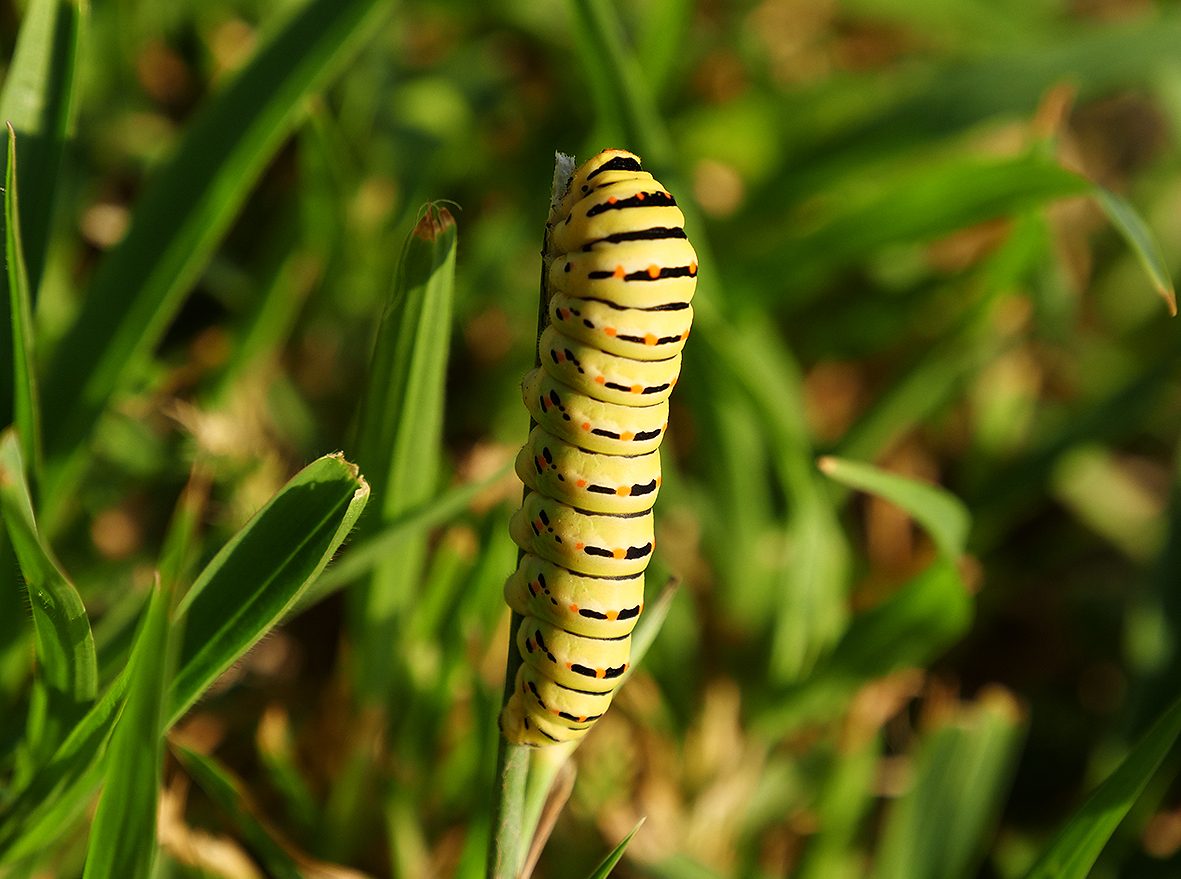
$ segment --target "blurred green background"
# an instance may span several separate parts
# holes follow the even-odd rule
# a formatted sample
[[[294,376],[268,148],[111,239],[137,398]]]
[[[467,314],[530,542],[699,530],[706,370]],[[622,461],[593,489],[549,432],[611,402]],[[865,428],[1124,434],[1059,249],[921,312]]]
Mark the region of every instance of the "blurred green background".
[[[172,730],[171,739],[217,759],[285,850],[316,861],[303,875],[482,876],[509,614],[499,591],[516,558],[506,530],[520,487],[504,469],[528,430],[518,382],[534,359],[539,262],[555,149],[585,158],[607,145],[635,150],[683,204],[702,263],[698,318],[673,406],[649,602],[670,574],[682,583],[644,663],[574,758],[579,773],[536,875],[581,877],[645,815],[616,876],[1018,877],[1181,689],[1180,338],[1155,290],[1181,264],[1181,7],[1147,0],[763,0],[759,2],[488,0],[347,3],[363,11],[305,98],[278,75],[267,87],[292,114],[238,167],[217,151],[255,120],[225,115],[202,128],[201,115],[304,3],[287,0],[96,1],[81,22],[73,123],[50,200],[21,202],[26,242],[48,241],[30,265],[46,442],[42,523],[94,622],[101,686],[121,667],[178,497],[196,463],[209,487],[198,554],[205,560],[307,460],[340,449],[376,486],[356,539],[341,550],[321,599],[271,632]],[[448,199],[458,230],[453,303],[424,321],[448,360],[402,482],[358,438],[361,398],[385,405],[369,358],[408,233],[431,199]],[[172,756],[164,769],[158,876],[274,876],[256,838]],[[1181,806],[1168,757],[1090,875],[1167,878],[1181,871]],[[1,605],[0,752],[14,751],[24,731],[32,658],[19,599]],[[815,463],[828,454],[943,487],[967,507],[968,538],[939,536],[961,509],[943,495],[922,495],[909,511],[937,520],[920,528],[880,485],[825,477]],[[353,550],[406,511],[433,516],[389,543],[374,574],[345,567]],[[38,875],[78,875],[86,838],[72,828]],[[11,59],[25,5],[0,2],[0,54]],[[204,198],[223,205],[218,223],[199,213],[191,242],[167,225]],[[139,309],[144,321],[116,347],[113,318]],[[102,350],[110,353],[110,397],[92,393]],[[281,67],[317,36],[288,32]],[[18,157],[49,155],[17,126]],[[373,597],[382,578],[401,579],[384,611]],[[149,306],[129,304],[154,283],[170,290]],[[1125,212],[1132,205],[1160,243],[1158,252]],[[140,223],[137,257],[119,244]]]

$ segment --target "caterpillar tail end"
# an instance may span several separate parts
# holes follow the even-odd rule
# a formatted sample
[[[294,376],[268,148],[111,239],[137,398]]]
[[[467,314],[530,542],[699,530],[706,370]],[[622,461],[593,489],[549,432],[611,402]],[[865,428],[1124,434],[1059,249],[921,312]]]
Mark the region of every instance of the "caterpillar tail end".
[[[553,744],[553,740],[549,739],[542,735],[528,719],[519,693],[514,693],[500,714],[499,723],[502,735],[510,744],[537,747]]]

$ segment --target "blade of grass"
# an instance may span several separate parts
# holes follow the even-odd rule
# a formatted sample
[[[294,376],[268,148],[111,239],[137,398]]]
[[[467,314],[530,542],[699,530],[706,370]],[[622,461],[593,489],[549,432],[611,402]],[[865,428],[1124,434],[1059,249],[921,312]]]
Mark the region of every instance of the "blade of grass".
[[[354,525],[369,496],[369,487],[356,468],[338,454],[323,457],[304,468],[208,563],[174,614],[185,623],[185,635],[170,700],[169,724],[175,723],[224,670],[270,630],[287,612],[324,567]]]
[[[39,677],[29,720],[29,739],[35,763],[39,763],[50,757],[95,697],[97,686],[97,666],[94,643],[87,614],[80,596],[60,568],[39,532],[31,501],[18,439],[13,429],[0,433],[0,506],[9,537],[23,573],[32,609]]]
[[[643,825],[645,818],[641,818],[634,827],[589,875],[587,879],[606,879],[614,868],[622,858],[632,839]]]
[[[913,782],[906,792],[891,804],[876,856],[873,879],[941,879],[974,875],[974,863],[979,860],[1006,795],[1026,725],[1011,695],[996,689],[943,725],[925,735],[919,746]]]
[[[1093,196],[1110,221],[1125,239],[1137,257],[1158,293],[1165,302],[1171,316],[1176,316],[1178,311],[1174,286],[1159,244],[1151,230],[1131,205],[1121,197],[1100,186],[1094,186]]]
[[[965,380],[1010,345],[1016,336],[997,333],[992,321],[998,301],[1045,263],[1051,244],[1047,224],[1040,211],[1031,211],[1017,220],[1003,245],[987,262],[980,273],[982,290],[978,298],[949,331],[886,388],[840,440],[837,451],[840,456],[859,459],[871,459],[889,447],[914,426],[923,423],[948,402]]]
[[[175,633],[169,619],[171,590],[156,583],[128,669],[129,681],[126,702],[107,747],[103,790],[90,831],[83,879],[147,879],[156,851],[156,813],[162,770],[163,748],[163,707],[175,656]]]
[[[363,575],[388,558],[391,551],[407,534],[421,533],[450,520],[467,508],[476,496],[511,473],[514,465],[511,460],[493,474],[481,480],[453,487],[427,502],[408,510],[392,519],[378,532],[351,544],[338,562],[334,562],[316,581],[294,608],[293,613],[299,613],[337,591],[348,583]]]
[[[1025,875],[1025,879],[1086,879],[1104,847],[1157,770],[1181,733],[1181,702],[1177,702],[1159,717],[1155,724],[1133,748],[1124,760],[1092,794],[1049,844],[1032,868]]]
[[[854,617],[834,649],[804,682],[757,699],[755,726],[769,736],[780,737],[806,721],[839,713],[846,706],[849,696],[865,683],[903,668],[922,668],[965,633],[972,619],[972,600],[955,566],[941,559],[910,580],[884,602]]]
[[[836,270],[859,263],[888,245],[932,239],[998,217],[1008,216],[1061,197],[1087,194],[1093,189],[1089,182],[1036,151],[1014,158],[981,160],[978,156],[960,157],[886,177],[881,184],[867,187],[862,180],[826,196],[820,205],[809,205],[810,222],[781,222],[769,228],[766,241],[758,245],[773,254],[775,264],[789,267],[793,304],[798,304],[809,291],[822,291],[821,282]],[[782,297],[786,285],[764,285],[764,289]]]
[[[668,166],[672,159],[672,144],[645,82],[642,69],[633,53],[628,51],[623,29],[614,10],[609,3],[592,0],[571,0],[570,4],[576,23],[573,30],[575,41],[597,110],[596,117],[600,126],[610,126],[602,134],[604,143],[622,136],[623,142],[639,145],[647,162],[654,167]]]
[[[24,199],[20,207],[21,224],[24,229],[28,277],[32,301],[40,285],[62,156],[73,123],[76,62],[80,36],[86,12],[86,0],[33,0],[27,6],[0,99],[0,120],[11,124],[26,146],[18,179]]]
[[[172,748],[187,772],[225,815],[249,848],[265,867],[268,875],[280,879],[303,879],[310,876],[330,876],[336,879],[362,879],[364,874],[335,865],[322,865],[297,850],[290,841],[281,839],[260,815],[243,782],[213,757],[203,755],[182,745],[173,744]]]
[[[21,443],[23,455],[30,469],[30,482],[37,486],[41,469],[41,428],[33,346],[32,291],[26,262],[18,200],[18,179],[16,156],[16,137],[12,124],[7,123],[8,140],[4,203],[5,243],[10,314],[11,318],[13,418]]]
[[[788,523],[789,553],[780,573],[779,604],[773,624],[772,673],[779,682],[801,680],[838,637],[845,621],[844,590],[849,561],[848,548],[833,507],[812,464],[812,449],[803,413],[802,382],[797,365],[781,339],[760,319],[753,315],[742,316],[734,326],[712,321],[701,347],[706,348],[706,360],[732,379],[726,384],[741,388],[761,416],[773,454],[773,467],[791,506]]]
[[[964,553],[971,522],[970,512],[959,499],[942,488],[884,471],[871,465],[830,456],[818,460],[819,469],[832,479],[847,486],[874,494],[902,508],[929,533],[942,555],[952,562]]]
[[[449,350],[457,236],[454,218],[444,206],[429,204],[405,242],[395,280],[376,338],[357,434],[358,461],[372,480],[380,504],[361,525],[366,533],[374,533],[407,511],[428,501],[438,490],[447,358]],[[397,632],[405,623],[404,614],[421,580],[427,545],[422,532],[404,532],[392,545],[364,588],[352,593],[354,630],[357,634],[362,695],[371,699],[387,697],[392,673],[399,666]]]
[[[79,316],[63,341],[48,372],[43,399],[47,458],[54,462],[53,487],[46,500],[61,499],[74,469],[67,460],[81,447],[108,401],[135,377],[242,204],[250,188],[299,119],[305,96],[319,89],[350,58],[391,6],[381,0],[312,0],[294,13],[238,74],[198,113],[169,162],[158,171],[137,207],[128,234],[100,263]]]

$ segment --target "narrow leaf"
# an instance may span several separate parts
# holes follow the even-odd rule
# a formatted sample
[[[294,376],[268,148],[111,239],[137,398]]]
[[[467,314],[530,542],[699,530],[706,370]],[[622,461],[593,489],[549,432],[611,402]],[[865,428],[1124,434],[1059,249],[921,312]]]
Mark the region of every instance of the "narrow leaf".
[[[914,778],[908,790],[890,805],[875,862],[874,879],[941,879],[974,875],[974,864],[983,852],[1007,792],[1022,738],[1024,719],[1011,695],[995,688],[985,694],[977,705],[966,706],[947,722],[924,735],[915,760]]]
[[[354,525],[369,496],[369,487],[356,468],[338,454],[323,457],[304,468],[208,563],[174,615],[185,624],[185,634],[168,713],[171,725],[188,709],[226,668],[264,636],[281,618],[319,574]]]
[[[21,223],[25,233],[29,283],[34,296],[39,286],[44,264],[63,150],[72,125],[79,37],[85,15],[85,0],[32,0],[27,6],[0,99],[0,120],[11,124],[27,147],[18,179],[24,198],[20,208]]]
[[[172,665],[170,642],[169,600],[171,592],[158,583],[148,605],[129,665],[129,687],[125,706],[115,726],[107,753],[104,787],[90,832],[84,879],[145,879],[149,876],[155,850],[156,814],[162,768],[163,746],[163,705]]]
[[[214,758],[205,756],[182,745],[173,745],[173,750],[190,776],[229,819],[230,823],[266,868],[269,874],[277,879],[300,879],[301,875],[297,865],[271,836],[247,806],[245,790],[240,781]]]
[[[249,193],[251,187],[303,112],[303,98],[320,88],[360,46],[362,40],[391,6],[381,0],[312,0],[299,9],[232,80],[212,98],[194,120],[170,161],[156,174],[136,210],[128,234],[100,264],[78,318],[61,345],[49,372],[44,394],[47,455],[59,460],[72,453],[90,432],[109,399],[135,377]]]
[[[446,208],[431,203],[406,240],[394,284],[378,331],[358,431],[358,462],[371,477],[380,503],[361,527],[366,534],[382,528],[408,510],[429,500],[437,491],[454,284],[456,233],[454,218]],[[373,695],[384,691],[395,663],[394,650],[402,614],[421,578],[426,549],[424,534],[407,534],[394,544],[365,587],[355,593],[354,618],[359,630],[363,690]]]
[[[1104,847],[1148,783],[1181,733],[1181,700],[1165,712],[1116,769],[1094,792],[1057,835],[1024,879],[1086,879]]]
[[[1096,201],[1132,249],[1151,280],[1158,294],[1163,298],[1171,316],[1176,316],[1178,311],[1174,286],[1166,263],[1158,242],[1150,229],[1132,206],[1123,198],[1100,186],[1095,186],[1093,194]]]
[[[320,576],[295,607],[294,612],[299,612],[332,594],[356,578],[367,573],[390,556],[391,550],[407,537],[422,533],[451,519],[467,508],[478,494],[506,477],[512,470],[514,464],[511,460],[494,473],[479,481],[456,486],[443,492],[429,501],[399,514],[383,526],[380,531],[350,544],[346,553]]]
[[[27,483],[18,438],[10,428],[0,435],[0,509],[29,592],[33,617],[39,677],[39,685],[30,714],[30,736],[35,755],[40,759],[48,757],[94,699],[97,687],[97,666],[94,643],[87,614],[80,596],[60,568],[38,530]]]
[[[32,292],[26,263],[18,201],[18,179],[16,157],[16,137],[12,124],[7,123],[8,143],[4,198],[5,248],[11,322],[13,395],[13,420],[21,441],[22,452],[32,471],[34,484],[40,471],[41,457],[40,417],[33,348]]]
[[[833,650],[806,681],[766,698],[759,713],[759,725],[776,736],[804,721],[845,711],[848,697],[867,682],[905,668],[922,668],[962,636],[972,620],[972,600],[954,564],[940,559],[912,579],[882,603],[854,617]]]
[[[642,818],[635,826],[589,875],[587,879],[606,879],[616,865],[622,858],[628,845],[643,824],[646,819]]]
[[[882,470],[872,465],[829,456],[818,460],[820,470],[836,481],[853,488],[874,494],[900,507],[925,528],[945,558],[955,560],[964,553],[970,526],[970,515],[965,505],[957,498],[942,488]]]

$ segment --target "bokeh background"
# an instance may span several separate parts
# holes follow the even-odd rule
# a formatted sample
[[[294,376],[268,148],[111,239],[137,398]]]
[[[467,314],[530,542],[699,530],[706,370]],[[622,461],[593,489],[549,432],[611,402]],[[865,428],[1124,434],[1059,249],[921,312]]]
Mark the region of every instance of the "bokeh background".
[[[172,733],[239,775],[253,807],[292,851],[377,876],[482,876],[509,616],[499,590],[516,557],[506,529],[520,489],[505,469],[528,429],[518,383],[534,359],[539,259],[555,149],[585,157],[608,145],[633,149],[679,198],[701,256],[701,313],[674,402],[649,601],[672,574],[681,584],[644,664],[576,755],[577,777],[536,875],[581,877],[645,815],[616,876],[1017,877],[1178,691],[1180,340],[1150,273],[1096,198],[1095,184],[1132,204],[1158,239],[1166,272],[1181,264],[1181,9],[1148,0],[638,0],[624,4],[546,0],[393,2],[259,175],[238,181],[250,194],[130,386],[111,403],[88,444],[85,469],[54,527],[54,546],[88,604],[102,657],[122,657],[176,500],[198,458],[211,474],[203,552],[211,553],[303,463],[334,449],[357,461],[355,430],[374,337],[406,238],[425,200],[449,199],[459,234],[439,455],[418,473],[434,522],[405,536],[384,563],[416,572],[391,625],[376,628],[360,595],[369,574],[337,577],[336,590],[268,635]],[[74,135],[64,156],[36,310],[39,359],[60,357],[90,277],[125,234],[144,192],[196,117],[299,3],[276,0],[124,0],[92,5],[83,33]],[[159,876],[266,875],[241,828],[168,762]],[[946,488],[972,516],[966,552],[952,564],[900,507],[826,479],[814,462],[835,455]],[[1168,760],[1103,855],[1094,876],[1166,877],[1181,871],[1181,805]],[[7,741],[19,734],[25,676],[9,672],[3,698]],[[0,49],[10,59],[24,4],[0,2]],[[74,875],[81,845],[66,845],[47,875]]]

